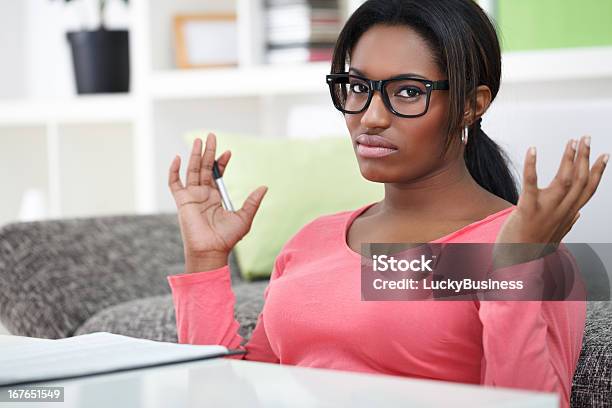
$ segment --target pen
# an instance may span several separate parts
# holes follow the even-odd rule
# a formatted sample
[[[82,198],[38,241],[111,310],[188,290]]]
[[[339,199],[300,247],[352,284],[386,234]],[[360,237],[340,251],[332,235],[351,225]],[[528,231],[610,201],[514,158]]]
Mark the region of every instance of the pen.
[[[234,211],[234,208],[229,197],[229,195],[225,186],[218,167],[216,159],[213,164],[213,177],[216,183],[222,198],[223,203],[226,210],[230,211]]]

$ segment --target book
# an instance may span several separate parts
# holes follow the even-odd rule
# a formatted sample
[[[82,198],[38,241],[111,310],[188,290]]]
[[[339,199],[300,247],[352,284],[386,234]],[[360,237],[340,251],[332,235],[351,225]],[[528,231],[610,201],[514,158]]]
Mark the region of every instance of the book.
[[[266,63],[275,63],[323,61],[331,60],[334,47],[341,29],[341,13],[338,0],[266,0],[265,21]]]
[[[267,55],[267,62],[271,64],[301,62],[312,62],[331,61],[333,54],[333,48],[327,48],[315,49],[303,47],[295,47],[293,48],[269,49]]]
[[[284,6],[298,5],[302,6],[306,5],[306,6],[318,8],[339,8],[339,0],[266,0],[265,3],[266,8],[272,8]]]
[[[232,350],[220,345],[196,345],[169,343],[131,337],[104,332],[93,333],[60,339],[42,339],[24,338],[23,341],[9,343],[0,347],[0,386],[23,384],[64,379],[150,367],[245,353],[240,350]]]
[[[321,20],[339,19],[341,15],[339,10],[335,9],[313,9],[306,6],[285,6],[267,10],[265,14],[265,21],[271,23],[282,23],[288,20],[323,19]]]
[[[333,46],[337,39],[339,33],[318,33],[298,32],[274,35],[270,35],[267,40],[269,45],[278,45],[299,43],[306,44],[313,42],[321,43],[325,43]]]

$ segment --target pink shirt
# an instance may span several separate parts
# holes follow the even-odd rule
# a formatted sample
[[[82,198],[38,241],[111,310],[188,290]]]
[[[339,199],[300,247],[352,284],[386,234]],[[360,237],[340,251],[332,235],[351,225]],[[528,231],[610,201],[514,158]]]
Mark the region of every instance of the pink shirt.
[[[247,354],[236,357],[265,362],[393,375],[554,392],[559,393],[562,407],[568,407],[573,375],[581,349],[586,313],[586,301],[360,301],[360,256],[346,244],[346,231],[354,219],[375,203],[357,209],[319,217],[306,225],[285,244],[276,259],[269,284],[264,293],[265,303],[249,342],[242,346],[243,339],[238,334],[239,323],[234,319],[234,299],[228,266],[209,271],[169,276],[176,314],[179,343],[214,344],[246,349]],[[493,243],[502,224],[515,207],[514,205],[431,242]]]

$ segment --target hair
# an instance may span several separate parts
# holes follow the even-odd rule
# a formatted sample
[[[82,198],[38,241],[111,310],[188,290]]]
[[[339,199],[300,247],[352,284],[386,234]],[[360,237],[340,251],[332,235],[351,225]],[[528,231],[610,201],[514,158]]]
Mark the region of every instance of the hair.
[[[476,108],[476,87],[481,84],[490,87],[493,100],[498,93],[501,75],[501,52],[496,30],[486,13],[472,0],[367,0],[349,18],[342,29],[336,42],[332,58],[331,73],[346,72],[353,49],[362,34],[375,25],[398,26],[407,26],[417,32],[429,46],[434,57],[434,62],[449,80],[449,119],[445,149],[448,150],[462,127],[466,98],[474,112]],[[490,192],[516,205],[518,200],[517,184],[509,166],[510,161],[502,148],[487,136],[480,126],[481,118],[477,118],[469,127],[468,140],[464,153],[464,159],[468,170],[477,183]]]

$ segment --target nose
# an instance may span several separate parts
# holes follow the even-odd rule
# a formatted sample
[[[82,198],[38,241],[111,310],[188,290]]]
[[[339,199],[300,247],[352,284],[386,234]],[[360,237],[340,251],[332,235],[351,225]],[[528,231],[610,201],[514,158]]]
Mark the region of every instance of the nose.
[[[390,125],[392,113],[388,111],[388,110],[384,104],[381,93],[375,91],[372,97],[372,99],[368,107],[361,118],[361,124],[367,128],[388,128]]]

